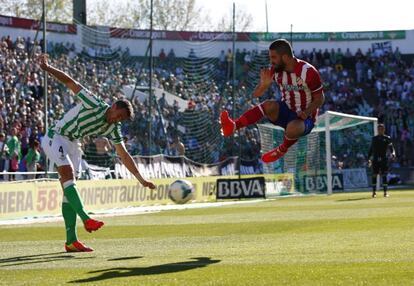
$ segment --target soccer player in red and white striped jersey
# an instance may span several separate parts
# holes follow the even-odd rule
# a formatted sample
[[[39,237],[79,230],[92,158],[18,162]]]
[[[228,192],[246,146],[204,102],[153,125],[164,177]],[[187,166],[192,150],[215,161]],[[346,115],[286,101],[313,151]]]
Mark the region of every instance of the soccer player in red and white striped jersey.
[[[269,56],[272,67],[267,69],[262,69],[260,73],[260,81],[253,94],[256,98],[262,96],[275,80],[283,96],[278,100],[268,100],[254,107],[247,111],[235,120],[231,119],[227,111],[222,111],[221,116],[222,133],[225,137],[232,135],[237,129],[242,128],[255,123],[265,117],[272,123],[285,129],[285,134],[283,143],[276,148],[262,155],[262,161],[266,163],[274,162],[283,156],[288,151],[289,147],[296,143],[300,137],[309,134],[313,128],[318,114],[318,110],[324,102],[324,98],[323,87],[319,73],[315,67],[305,61],[296,58],[293,54],[292,48],[289,42],[284,39],[280,39],[271,43],[269,47]]]

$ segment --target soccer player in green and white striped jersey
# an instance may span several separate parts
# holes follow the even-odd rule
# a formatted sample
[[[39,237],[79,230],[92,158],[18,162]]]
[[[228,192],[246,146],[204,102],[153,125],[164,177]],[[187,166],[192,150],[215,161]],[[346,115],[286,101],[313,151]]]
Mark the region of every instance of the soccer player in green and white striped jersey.
[[[42,148],[52,164],[56,164],[64,194],[62,205],[62,212],[65,223],[67,239],[65,245],[66,252],[88,252],[94,250],[78,241],[76,231],[76,218],[78,214],[83,222],[86,230],[90,232],[98,230],[105,223],[90,218],[83,208],[83,204],[76,187],[75,178],[80,170],[81,154],[79,139],[92,135],[101,135],[109,138],[115,146],[116,152],[126,167],[137,179],[144,186],[155,190],[155,185],[150,181],[145,180],[140,174],[136,165],[124,145],[120,129],[122,121],[133,118],[133,109],[131,104],[128,100],[122,99],[116,101],[110,106],[101,99],[91,93],[67,74],[49,65],[47,54],[42,54],[39,59],[40,67],[52,75],[58,80],[67,86],[81,102],[71,109],[56,123],[50,127],[42,141]]]

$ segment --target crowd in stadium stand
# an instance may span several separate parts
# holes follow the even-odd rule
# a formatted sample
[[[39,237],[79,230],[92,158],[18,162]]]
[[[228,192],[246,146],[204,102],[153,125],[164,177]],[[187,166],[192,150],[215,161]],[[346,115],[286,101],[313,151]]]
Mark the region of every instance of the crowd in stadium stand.
[[[187,109],[181,112],[178,103],[168,104],[164,97],[154,100],[150,116],[146,101],[132,100],[137,113],[134,121],[123,125],[123,131],[128,149],[134,155],[164,154],[171,155],[182,155],[181,145],[185,145],[186,151],[208,149],[209,159],[197,157],[197,151],[192,154],[192,159],[209,162],[216,162],[241,151],[244,160],[256,160],[260,153],[260,141],[258,129],[254,127],[242,130],[240,140],[222,139],[218,134],[218,115],[222,108],[232,109],[232,87],[230,83],[232,72],[232,59],[231,50],[218,54],[216,59],[195,68],[215,71],[214,77],[203,78],[203,72],[188,73],[190,61],[197,58],[197,51],[191,51],[187,59],[176,58],[173,49],[166,51],[162,50],[155,60],[155,72],[153,84],[187,102]],[[354,55],[350,51],[332,50],[296,51],[297,57],[308,61],[319,68],[325,87],[326,102],[321,113],[328,109],[347,113],[378,117],[380,122],[384,122],[388,133],[395,142],[398,158],[394,166],[413,166],[412,142],[414,137],[414,64],[402,55],[396,48],[392,51],[357,51]],[[43,73],[37,64],[27,61],[33,48],[36,55],[42,52],[42,43],[28,38],[13,38],[7,36],[0,39],[0,169],[13,171],[40,170],[44,167],[44,156],[40,156],[41,152],[39,144],[45,131],[44,122]],[[50,55],[52,65],[67,72],[74,78],[108,102],[123,96],[121,90],[123,86],[130,85],[148,86],[148,71],[145,67],[145,59],[130,56],[129,51],[120,49],[95,54],[95,59],[85,50],[77,54],[74,44],[48,42],[47,51]],[[251,63],[262,51],[236,51],[237,86],[235,94],[236,115],[241,113],[260,101],[250,96],[251,85],[248,81],[256,77]],[[50,124],[61,116],[76,101],[66,88],[51,78],[48,82],[49,105],[47,111]],[[85,138],[83,145],[87,162],[112,168],[114,162],[113,151],[107,140],[100,138]],[[186,125],[186,132],[180,131],[186,113],[210,123],[208,128],[216,140],[203,140]],[[342,153],[336,155],[344,168],[366,163],[366,154],[355,154],[344,146]],[[152,122],[152,148],[148,148],[148,121]],[[272,89],[262,100],[274,97]],[[369,140],[363,139],[363,144],[369,144]]]

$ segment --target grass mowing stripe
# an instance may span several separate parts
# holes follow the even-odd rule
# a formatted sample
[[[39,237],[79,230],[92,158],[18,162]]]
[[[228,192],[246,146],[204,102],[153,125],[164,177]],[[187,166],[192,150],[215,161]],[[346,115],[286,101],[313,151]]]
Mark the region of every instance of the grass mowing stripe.
[[[414,220],[410,217],[392,217],[390,218],[381,218],[380,221],[371,218],[351,219],[331,219],[308,221],[293,220],[289,221],[242,222],[226,223],[161,225],[156,227],[149,225],[118,226],[107,223],[103,229],[93,234],[93,237],[97,239],[141,237],[159,237],[182,236],[199,236],[212,235],[219,236],[250,233],[259,235],[263,234],[287,232],[298,233],[321,232],[343,232],[368,230],[373,231],[403,229],[414,227]],[[31,228],[29,233],[25,227],[1,229],[1,239],[3,242],[10,241],[22,241],[29,240],[33,241],[42,240],[57,240],[63,237],[64,231],[63,226],[51,227],[35,227]],[[87,233],[78,227],[78,233],[83,235]]]
[[[76,269],[67,268],[63,269],[24,270],[14,271],[0,271],[2,279],[0,285],[11,285],[3,282],[8,281],[14,281],[12,285],[28,285],[28,280],[30,285],[74,285],[71,281],[83,280],[96,284],[80,283],[75,285],[138,285],[142,286],[165,285],[189,286],[198,285],[329,285],[412,285],[414,281],[414,262],[396,263],[391,262],[375,263],[364,263],[334,264],[318,263],[311,266],[306,264],[286,265],[278,263],[252,266],[234,265],[223,264],[221,261],[217,263],[204,266],[200,265],[164,266],[162,264],[144,265],[137,264],[126,267],[118,267],[98,269],[94,268]],[[185,263],[188,259],[181,261]]]

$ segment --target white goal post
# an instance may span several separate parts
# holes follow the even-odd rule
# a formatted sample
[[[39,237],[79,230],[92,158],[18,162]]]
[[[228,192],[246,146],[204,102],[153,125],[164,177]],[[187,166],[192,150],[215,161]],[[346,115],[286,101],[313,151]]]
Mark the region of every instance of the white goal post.
[[[327,193],[328,195],[332,194],[332,165],[331,142],[331,137],[330,135],[331,131],[330,116],[340,116],[344,118],[359,119],[365,121],[372,121],[374,126],[374,130],[373,131],[374,135],[378,135],[377,134],[378,119],[373,117],[368,117],[353,115],[338,112],[328,111],[324,114],[325,128],[325,132],[326,142],[325,146],[327,162],[326,164],[327,176]],[[379,184],[379,180],[377,177],[377,189]]]
[[[354,115],[331,111],[328,111],[319,116],[311,133],[300,138],[296,144],[292,146],[284,157],[276,162],[264,165],[264,173],[294,173],[296,191],[304,193],[323,193],[330,194],[334,191],[368,188],[371,181],[368,177],[367,156],[372,136],[377,135],[377,118]],[[268,123],[258,125],[260,134],[262,152],[267,152],[282,143],[284,131],[281,127]]]

